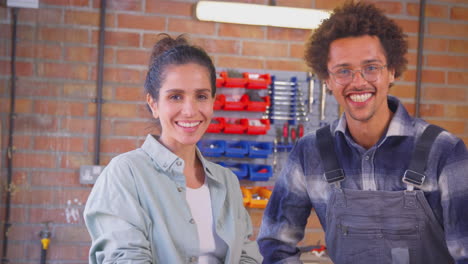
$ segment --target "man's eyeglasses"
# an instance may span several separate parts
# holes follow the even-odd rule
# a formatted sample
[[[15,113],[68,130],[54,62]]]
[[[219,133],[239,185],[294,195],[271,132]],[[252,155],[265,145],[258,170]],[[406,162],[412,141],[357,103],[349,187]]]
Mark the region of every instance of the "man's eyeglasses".
[[[354,78],[356,72],[360,72],[361,76],[368,82],[374,82],[378,79],[381,74],[383,68],[387,67],[387,65],[370,64],[366,65],[359,70],[354,70],[344,67],[336,69],[333,71],[328,71],[330,75],[334,78],[335,82],[342,85],[346,85],[352,82]]]

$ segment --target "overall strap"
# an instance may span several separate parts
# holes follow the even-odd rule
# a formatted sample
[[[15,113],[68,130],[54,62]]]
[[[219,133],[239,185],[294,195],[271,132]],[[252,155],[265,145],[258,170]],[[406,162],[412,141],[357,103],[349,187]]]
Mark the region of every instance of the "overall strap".
[[[408,189],[411,190],[415,187],[420,188],[425,180],[425,171],[428,158],[433,143],[437,137],[443,130],[443,129],[437,126],[429,124],[426,128],[416,143],[408,169],[405,172],[404,176],[402,180],[408,185]]]
[[[317,130],[316,135],[316,143],[322,162],[324,169],[327,182],[331,184],[337,182],[344,180],[345,177],[344,172],[339,164],[335,150],[333,137],[330,130],[330,126],[328,125]]]

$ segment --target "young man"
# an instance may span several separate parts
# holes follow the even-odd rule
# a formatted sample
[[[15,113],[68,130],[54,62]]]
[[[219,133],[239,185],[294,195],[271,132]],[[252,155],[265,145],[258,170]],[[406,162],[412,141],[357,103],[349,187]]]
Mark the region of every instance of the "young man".
[[[343,109],[345,113],[329,127],[323,128],[302,138],[294,148],[278,180],[265,212],[258,240],[264,263],[299,263],[300,252],[296,244],[304,237],[304,229],[312,208],[314,208],[325,231],[328,253],[335,264],[346,263],[435,263],[468,263],[468,151],[462,140],[420,119],[412,118],[397,98],[387,95],[394,80],[401,75],[406,66],[407,41],[401,29],[372,4],[362,2],[356,3],[349,2],[339,8],[314,32],[306,46],[306,62],[325,83]]]

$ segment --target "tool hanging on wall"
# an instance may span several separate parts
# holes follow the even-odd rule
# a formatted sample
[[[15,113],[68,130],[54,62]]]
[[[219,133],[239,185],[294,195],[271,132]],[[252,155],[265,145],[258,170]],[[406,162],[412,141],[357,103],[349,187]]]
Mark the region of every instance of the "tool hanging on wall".
[[[325,83],[322,83],[321,88],[321,96],[320,115],[320,127],[328,125],[327,124],[326,120],[325,122],[326,116],[325,117],[326,104],[326,99],[327,88]]]
[[[44,228],[40,231],[39,236],[41,239],[41,258],[40,262],[41,264],[45,264],[46,262],[47,252],[49,248],[51,233],[49,227],[50,221],[46,221],[48,222],[43,222],[44,226]]]

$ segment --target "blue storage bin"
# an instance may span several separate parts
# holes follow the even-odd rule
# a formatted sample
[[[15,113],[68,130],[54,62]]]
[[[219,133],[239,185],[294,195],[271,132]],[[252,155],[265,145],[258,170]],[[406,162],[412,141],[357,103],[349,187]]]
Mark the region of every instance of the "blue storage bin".
[[[254,181],[268,181],[269,179],[272,175],[272,166],[268,165],[249,164],[249,180]]]
[[[236,176],[237,176],[239,180],[248,178],[249,168],[248,164],[239,163],[227,162],[218,162],[216,163],[224,167],[231,169]]]
[[[273,143],[271,142],[261,142],[249,141],[249,150],[248,157],[251,158],[268,158],[268,154],[269,156],[273,151]]]
[[[225,147],[226,143],[224,140],[202,140],[197,143],[198,147],[205,157],[219,157],[223,155],[225,151]]]
[[[247,141],[226,141],[225,152],[224,156],[229,157],[242,158],[246,157],[249,151],[249,145]]]

